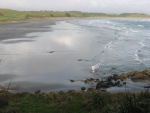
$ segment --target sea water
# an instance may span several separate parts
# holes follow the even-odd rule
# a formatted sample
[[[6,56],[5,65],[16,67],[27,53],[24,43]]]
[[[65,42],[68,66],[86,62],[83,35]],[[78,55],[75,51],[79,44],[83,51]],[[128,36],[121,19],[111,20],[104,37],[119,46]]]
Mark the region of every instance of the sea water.
[[[98,75],[96,76],[101,76],[106,74],[127,72],[137,70],[142,70],[150,67],[150,20],[148,19],[109,19],[105,18],[107,19],[83,19],[73,20],[69,21],[69,22],[83,26],[87,29],[95,33],[96,35],[93,40],[96,40],[94,45],[99,45],[99,47],[94,49],[96,49],[99,51],[95,57],[92,58],[94,64],[94,62],[96,63],[91,66],[92,72]]]

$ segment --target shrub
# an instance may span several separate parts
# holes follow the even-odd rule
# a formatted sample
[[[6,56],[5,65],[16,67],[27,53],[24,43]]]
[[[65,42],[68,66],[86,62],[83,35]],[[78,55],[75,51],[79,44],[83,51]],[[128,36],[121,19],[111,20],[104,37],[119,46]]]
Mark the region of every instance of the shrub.
[[[52,14],[50,14],[50,17],[54,17],[54,15]]]
[[[111,100],[110,95],[106,93],[101,93],[95,92],[97,93],[93,93],[89,95],[88,99],[85,103],[85,107],[88,108],[86,109],[93,113],[100,113],[100,110],[102,112],[103,111],[104,112],[105,111],[106,113],[105,108],[107,108],[108,105],[110,100]]]
[[[67,17],[71,17],[72,16],[68,13],[65,13],[66,18]]]
[[[121,102],[121,104],[120,104],[116,113],[149,113],[150,111],[150,100],[140,98],[135,94],[131,95],[133,94],[127,94],[127,96],[126,94],[124,98]]]
[[[4,16],[4,14],[0,12],[0,16]]]

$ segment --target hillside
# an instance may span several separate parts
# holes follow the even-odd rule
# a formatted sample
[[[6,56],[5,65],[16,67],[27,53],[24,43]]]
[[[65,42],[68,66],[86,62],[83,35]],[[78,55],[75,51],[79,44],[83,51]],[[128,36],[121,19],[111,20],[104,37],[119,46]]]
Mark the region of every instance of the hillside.
[[[139,18],[149,18],[150,16],[150,15],[143,14],[139,13],[124,13],[119,15],[113,14],[97,13],[91,13],[76,11],[62,11],[64,12],[56,11],[21,11],[6,9],[0,9],[0,23],[10,22],[22,20],[37,19],[43,19],[50,18],[67,17],[126,17],[130,18],[134,17]]]

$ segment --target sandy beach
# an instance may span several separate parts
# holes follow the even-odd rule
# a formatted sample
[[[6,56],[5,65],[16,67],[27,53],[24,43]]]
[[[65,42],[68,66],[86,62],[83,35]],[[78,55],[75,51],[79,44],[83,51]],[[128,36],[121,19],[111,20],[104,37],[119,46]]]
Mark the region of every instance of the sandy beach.
[[[150,40],[145,38],[141,41],[141,40],[137,38],[138,34],[137,30],[133,29],[129,31],[128,26],[117,28],[117,22],[122,22],[120,27],[124,21],[134,21],[134,19],[129,20],[123,19],[92,19],[82,19],[60,20],[39,20],[25,21],[14,23],[0,24],[0,56],[1,60],[0,71],[0,75],[1,85],[7,87],[11,81],[11,85],[12,91],[30,91],[32,92],[39,89],[45,92],[52,91],[57,91],[75,89],[80,90],[82,86],[86,88],[86,89],[95,87],[96,84],[92,82],[88,83],[83,82],[84,80],[92,78],[96,79],[100,79],[117,73],[118,74],[129,72],[137,70],[141,70],[149,68],[147,56],[147,48],[143,47],[150,45],[144,40]],[[148,82],[139,82],[137,83],[127,79],[128,86],[128,90],[137,92],[144,90],[143,86],[147,85]],[[125,86],[121,87],[112,87],[107,89],[108,91],[115,92],[124,91]],[[77,82],[70,82],[71,79]],[[144,46],[140,46],[141,42]],[[140,52],[144,50],[144,53],[140,53]],[[142,57],[140,54],[146,55]],[[132,43],[132,47],[126,45],[131,45]],[[123,53],[125,50],[126,54]],[[140,45],[137,45],[138,42]],[[138,27],[143,25],[137,26]]]

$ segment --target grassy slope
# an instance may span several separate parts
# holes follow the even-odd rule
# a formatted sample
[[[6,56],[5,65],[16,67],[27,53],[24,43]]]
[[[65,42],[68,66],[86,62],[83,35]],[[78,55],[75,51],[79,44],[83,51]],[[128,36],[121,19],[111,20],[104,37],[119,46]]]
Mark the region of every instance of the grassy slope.
[[[126,13],[118,15],[99,13],[89,13],[77,11],[73,11],[65,12],[67,11],[62,12],[56,11],[19,11],[7,9],[0,9],[0,21],[1,23],[6,22],[10,22],[22,20],[35,19],[47,18],[64,17],[150,17],[150,15],[143,14],[137,13]]]
[[[0,108],[0,113],[149,113],[150,111],[150,93],[147,92],[143,93],[136,94],[128,93],[117,93],[97,92],[92,91],[94,92],[69,91],[70,92],[61,92],[37,94],[38,95],[27,93],[20,93],[14,94],[8,93],[8,95],[4,94],[5,93],[0,93],[0,99],[4,99],[9,101],[9,105],[4,107]],[[1,106],[1,102],[0,105]]]

